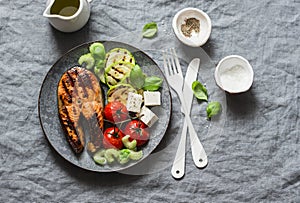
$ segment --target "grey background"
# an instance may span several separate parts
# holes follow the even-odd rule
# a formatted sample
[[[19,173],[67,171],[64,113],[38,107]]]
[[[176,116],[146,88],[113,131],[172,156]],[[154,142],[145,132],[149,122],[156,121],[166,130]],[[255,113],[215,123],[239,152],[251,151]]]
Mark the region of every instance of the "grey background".
[[[256,2],[248,0],[243,1],[233,0],[206,1],[198,0],[191,1],[149,0],[112,1],[94,0],[91,6],[91,17],[87,25],[79,31],[71,34],[62,33],[53,29],[42,15],[46,1],[10,1],[0,0],[0,101],[1,105],[0,118],[0,198],[1,202],[118,202],[278,202],[300,202],[300,196],[299,113],[300,42],[299,38],[300,0],[291,1],[267,0]],[[211,17],[213,27],[210,40],[202,47],[215,63],[227,55],[238,54],[247,58],[253,66],[255,77],[253,87],[249,92],[239,95],[226,95],[227,109],[221,114],[226,116],[222,133],[217,137],[218,141],[209,155],[209,166],[203,170],[199,170],[194,167],[189,152],[187,155],[186,176],[179,181],[173,179],[170,174],[171,166],[150,175],[126,175],[118,173],[105,174],[88,172],[71,165],[58,155],[50,146],[44,136],[38,120],[38,95],[43,79],[52,65],[68,50],[84,42],[95,40],[109,40],[124,35],[128,40],[130,32],[140,32],[144,24],[153,21],[158,22],[159,32],[154,40],[144,40],[146,47],[139,47],[146,50],[155,48],[159,43],[160,47],[180,46],[171,29],[172,16],[181,9],[190,6],[200,8]],[[176,107],[166,137],[177,134],[183,117]],[[167,145],[170,139],[165,139],[163,144]],[[136,44],[142,46],[137,38]],[[175,104],[179,101],[174,98]]]

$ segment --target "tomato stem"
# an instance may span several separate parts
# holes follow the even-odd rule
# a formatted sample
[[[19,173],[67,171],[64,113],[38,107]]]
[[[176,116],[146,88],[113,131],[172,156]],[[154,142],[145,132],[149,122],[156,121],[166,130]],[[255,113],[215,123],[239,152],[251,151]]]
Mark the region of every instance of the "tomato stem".
[[[115,125],[114,128],[114,133],[111,135],[114,136],[116,138],[118,138],[119,137],[118,132],[119,134],[119,130]]]
[[[136,119],[140,120],[141,117],[144,116],[143,114],[135,117],[132,117],[123,121],[117,122],[113,122],[106,119],[104,119],[104,121],[109,123],[117,125],[118,124],[122,125],[123,123]]]

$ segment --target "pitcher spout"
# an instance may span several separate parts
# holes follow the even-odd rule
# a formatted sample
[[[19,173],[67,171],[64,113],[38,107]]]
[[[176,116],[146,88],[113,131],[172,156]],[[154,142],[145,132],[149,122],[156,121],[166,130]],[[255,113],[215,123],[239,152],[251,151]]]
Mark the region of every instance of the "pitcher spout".
[[[52,17],[51,14],[51,8],[55,0],[48,0],[46,6],[46,8],[43,13],[43,16],[48,18],[51,17]]]

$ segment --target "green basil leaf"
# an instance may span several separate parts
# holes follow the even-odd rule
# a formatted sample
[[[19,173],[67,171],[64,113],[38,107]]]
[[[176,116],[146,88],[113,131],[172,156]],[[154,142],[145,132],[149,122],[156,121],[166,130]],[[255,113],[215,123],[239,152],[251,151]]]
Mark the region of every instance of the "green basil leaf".
[[[142,32],[143,37],[150,38],[154,37],[158,30],[157,24],[154,22],[150,22],[152,23],[146,23],[148,24],[144,25]]]
[[[145,81],[145,77],[146,77],[142,71],[143,70],[139,67],[141,66],[135,65],[133,69],[130,72],[130,82],[135,88],[140,89],[144,86]]]
[[[217,115],[221,110],[221,104],[218,102],[210,102],[207,107],[206,109],[207,115],[207,116],[209,119],[213,116]]]
[[[161,87],[163,80],[161,78],[154,76],[150,76],[152,77],[146,77],[145,82],[143,88],[145,90],[151,91],[155,91],[159,89]]]
[[[208,100],[208,97],[207,90],[204,85],[203,85],[198,81],[194,81],[192,84],[192,89],[195,96],[197,98],[201,100],[206,101]]]

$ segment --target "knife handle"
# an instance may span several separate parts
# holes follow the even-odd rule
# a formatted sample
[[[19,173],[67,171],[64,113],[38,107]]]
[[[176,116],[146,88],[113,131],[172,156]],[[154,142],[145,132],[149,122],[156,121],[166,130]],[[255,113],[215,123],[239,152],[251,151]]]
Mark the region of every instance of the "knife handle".
[[[194,129],[189,128],[190,139],[192,154],[193,160],[195,164],[198,168],[203,168],[207,166],[208,162],[207,156],[205,151]]]

